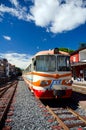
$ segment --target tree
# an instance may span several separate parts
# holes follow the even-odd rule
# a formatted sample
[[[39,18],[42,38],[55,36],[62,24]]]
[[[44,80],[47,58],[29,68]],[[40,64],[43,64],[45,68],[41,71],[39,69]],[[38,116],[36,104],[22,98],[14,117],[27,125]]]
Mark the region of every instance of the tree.
[[[79,48],[80,49],[86,47],[86,43],[80,43]]]
[[[62,51],[70,53],[74,52],[74,50],[67,48],[59,48],[60,51]]]

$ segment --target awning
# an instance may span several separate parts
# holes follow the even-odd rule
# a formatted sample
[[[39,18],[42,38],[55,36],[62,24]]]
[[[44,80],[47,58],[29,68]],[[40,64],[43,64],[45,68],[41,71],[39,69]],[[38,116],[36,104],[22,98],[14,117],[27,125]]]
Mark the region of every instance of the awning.
[[[76,66],[86,65],[86,62],[79,62],[77,63],[73,63],[72,62],[71,67]]]

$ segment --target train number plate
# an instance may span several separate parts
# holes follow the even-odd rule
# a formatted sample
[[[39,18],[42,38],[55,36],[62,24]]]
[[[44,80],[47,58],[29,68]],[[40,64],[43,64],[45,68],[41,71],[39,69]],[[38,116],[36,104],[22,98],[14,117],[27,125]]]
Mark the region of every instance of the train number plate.
[[[53,80],[51,84],[50,88],[53,88],[53,86],[60,85],[61,84],[61,80]]]

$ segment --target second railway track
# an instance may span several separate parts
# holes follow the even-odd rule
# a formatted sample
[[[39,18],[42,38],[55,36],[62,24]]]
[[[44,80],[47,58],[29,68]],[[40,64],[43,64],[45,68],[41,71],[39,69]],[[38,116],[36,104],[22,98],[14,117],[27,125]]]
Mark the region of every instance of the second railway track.
[[[4,125],[5,119],[10,106],[12,100],[17,86],[17,81],[15,81],[11,83],[5,87],[0,89],[0,128],[2,129]]]
[[[85,127],[86,129],[86,117],[84,117],[80,115],[70,108],[52,108],[48,106],[46,106],[46,107],[53,117],[55,121],[56,120],[57,121],[57,125],[60,126],[61,130],[64,130],[62,129],[66,130],[70,130],[71,128],[75,130],[79,128],[77,127],[83,127],[84,128]]]

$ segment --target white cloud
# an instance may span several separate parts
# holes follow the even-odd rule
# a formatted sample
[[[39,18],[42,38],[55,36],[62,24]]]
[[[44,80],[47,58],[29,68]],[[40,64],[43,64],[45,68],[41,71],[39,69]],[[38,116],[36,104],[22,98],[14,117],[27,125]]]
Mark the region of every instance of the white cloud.
[[[3,38],[9,41],[11,40],[11,37],[3,35]]]
[[[19,0],[9,0],[12,5],[12,7],[8,7],[5,5],[1,4],[0,7],[0,14],[8,13],[12,15],[13,16],[18,17],[16,18],[20,19],[30,22],[28,21],[32,21],[38,26],[46,28],[46,31],[49,32],[56,33],[60,33],[62,32],[71,30],[81,25],[81,24],[85,24],[86,20],[86,1],[82,0],[32,0],[33,4],[28,8],[25,6],[21,6],[21,2],[20,4]],[[30,2],[30,0],[24,0],[25,3]]]
[[[39,46],[35,47],[38,49],[39,49]]]
[[[22,7],[24,8],[21,7],[20,9],[20,7],[16,8],[11,8],[6,6],[2,4],[0,6],[0,12],[3,13],[8,13],[12,15],[13,16],[18,17],[16,18],[21,19],[27,21],[28,18],[28,22],[29,21],[28,17],[27,19],[26,8]],[[28,14],[28,16],[29,16],[29,15]]]
[[[43,27],[45,27],[51,23],[51,22],[54,18],[56,14],[57,7],[59,6],[59,2],[56,0],[44,0],[46,1],[35,0],[34,4],[35,5],[31,7],[30,11],[33,17],[33,21],[34,20],[36,25]]]
[[[16,0],[10,0],[11,3],[16,7],[20,6],[19,5],[18,1]]]
[[[50,31],[54,33],[62,33],[60,32],[71,30],[86,22],[86,8],[83,7],[86,5],[86,3],[85,3],[81,0],[69,0],[71,1],[67,0],[64,0],[65,4],[61,4],[62,0],[48,0],[44,2],[45,1],[35,0],[34,1],[34,6],[32,6],[30,10],[36,25],[43,27],[47,27],[48,29],[47,28],[48,33]]]
[[[0,57],[5,58],[7,59],[10,64],[11,62],[11,64],[16,66],[17,67],[21,67],[19,68],[25,69],[29,64],[31,60],[32,56],[30,55],[25,54],[13,53],[0,53]]]
[[[0,22],[4,21],[3,20],[3,13],[0,12]]]
[[[44,42],[48,40],[46,39],[45,37],[43,40]]]

